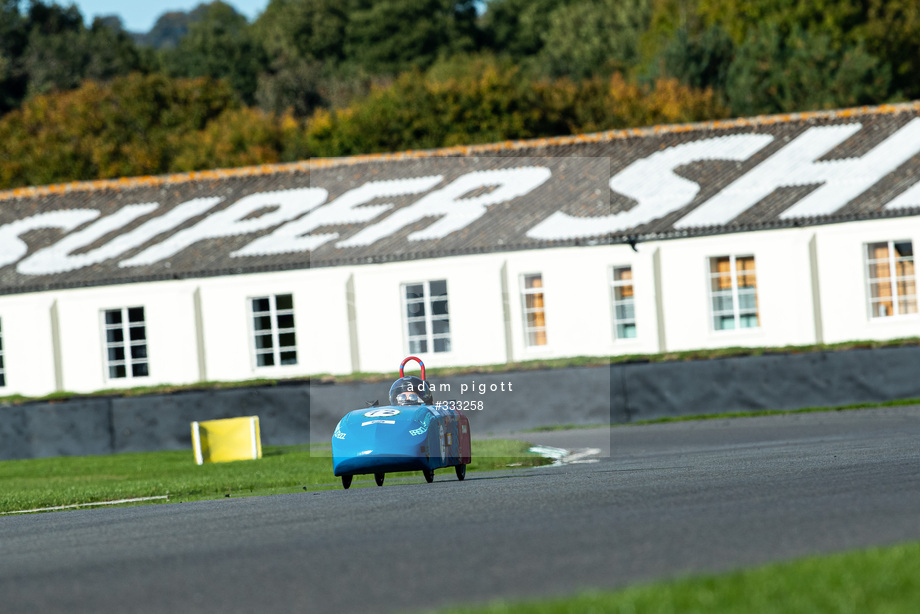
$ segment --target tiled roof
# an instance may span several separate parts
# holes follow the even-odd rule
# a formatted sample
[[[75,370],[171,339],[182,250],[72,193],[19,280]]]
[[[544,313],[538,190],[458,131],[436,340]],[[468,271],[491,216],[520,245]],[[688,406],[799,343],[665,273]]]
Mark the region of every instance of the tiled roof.
[[[0,192],[0,294],[49,289],[411,259],[568,245],[626,242],[920,214],[920,103],[904,104],[655,127],[412,152],[311,160],[296,163],[26,188]],[[491,183],[454,196],[462,205],[439,204],[428,197],[460,178],[503,169],[526,169],[507,184],[532,182],[503,199]],[[270,198],[240,219],[220,219],[220,214],[247,196],[297,189],[300,202],[275,210]],[[377,198],[355,201],[352,212],[378,207],[375,214],[327,216],[339,197],[370,182],[390,182]],[[274,250],[284,223],[314,215],[302,234],[288,236],[295,244],[299,235],[338,235],[317,241],[315,249]],[[203,227],[200,240],[179,241],[177,249],[165,249],[171,236],[199,236],[186,229]],[[315,209],[302,204],[309,188],[324,190]],[[62,211],[73,214],[65,224],[49,213]],[[197,199],[199,204],[183,215],[181,206]],[[481,206],[467,207],[470,198],[486,198]],[[146,205],[127,216],[127,205]],[[70,236],[56,251],[47,249]],[[264,237],[258,248],[243,249]],[[177,217],[165,224],[168,212]]]

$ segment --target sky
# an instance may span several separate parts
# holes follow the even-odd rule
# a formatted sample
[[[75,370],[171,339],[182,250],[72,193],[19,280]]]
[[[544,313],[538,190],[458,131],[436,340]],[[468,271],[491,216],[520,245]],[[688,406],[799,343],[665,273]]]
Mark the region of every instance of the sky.
[[[125,29],[132,32],[145,33],[151,29],[156,21],[162,14],[172,11],[190,11],[200,4],[209,2],[211,0],[149,0],[145,1],[127,0],[54,0],[61,6],[76,5],[89,25],[95,17],[115,14],[121,17]],[[252,21],[263,11],[270,0],[223,0]]]

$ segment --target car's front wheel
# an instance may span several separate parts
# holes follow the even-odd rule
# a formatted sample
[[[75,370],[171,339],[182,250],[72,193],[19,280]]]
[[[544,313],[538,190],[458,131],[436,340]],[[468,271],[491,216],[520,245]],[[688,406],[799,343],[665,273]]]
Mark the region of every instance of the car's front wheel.
[[[384,482],[385,477],[385,473],[375,473],[375,481],[378,486],[382,486]]]
[[[348,489],[351,485],[352,484],[353,476],[351,475],[342,475],[342,481],[343,487],[344,489]]]
[[[455,469],[458,480],[464,480],[466,473],[466,464],[455,465]]]
[[[428,483],[432,483],[434,479],[434,470],[430,469],[424,469],[423,472],[425,478]]]

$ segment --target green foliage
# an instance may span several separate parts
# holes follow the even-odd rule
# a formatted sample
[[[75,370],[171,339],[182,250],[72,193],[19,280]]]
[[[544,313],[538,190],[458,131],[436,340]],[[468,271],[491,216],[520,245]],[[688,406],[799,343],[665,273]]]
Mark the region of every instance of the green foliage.
[[[890,82],[890,71],[879,60],[867,52],[862,44],[849,47],[836,48],[831,34],[812,32],[796,27],[784,37],[774,23],[766,22],[748,33],[748,39],[738,50],[736,58],[730,65],[727,76],[726,96],[734,112],[743,115],[766,113],[789,112],[802,109],[820,109],[867,104],[874,100],[878,91],[887,89]]]
[[[169,79],[164,76],[135,74],[115,79],[108,85],[88,80],[79,89],[60,94],[34,96],[21,107],[0,119],[0,141],[6,145],[0,151],[0,186],[11,187],[88,179],[164,173],[174,169],[176,156],[188,148],[184,143],[227,110],[239,107],[232,92],[225,83],[204,78],[189,80]]]
[[[581,79],[597,75],[609,75],[615,72],[626,72],[638,62],[640,37],[649,27],[651,12],[651,0],[595,0],[559,6],[551,14],[547,29],[541,33],[542,47],[538,57],[539,62],[551,76]]]
[[[688,28],[679,28],[668,42],[660,57],[661,69],[664,75],[676,78],[682,83],[699,88],[712,88],[717,91],[724,91],[727,85],[727,74],[735,52],[734,44],[728,34],[719,24],[707,28],[698,34],[692,34]]]
[[[27,75],[23,74],[18,61],[28,42],[28,30],[26,20],[20,13],[18,8],[19,0],[0,0],[0,116],[12,109],[16,108],[24,97],[28,81]]]
[[[34,1],[29,8],[27,45],[18,59],[22,70],[29,75],[27,90],[28,95],[43,93],[53,89],[71,89],[80,83],[83,71],[82,67],[85,59],[80,52],[83,42],[84,26],[82,16],[76,7],[63,8],[57,5],[47,5]]]
[[[197,465],[192,450],[113,454],[104,456],[66,457],[0,461],[0,481],[5,486],[0,493],[0,513],[144,497],[169,496],[169,502],[342,488],[340,480],[333,475],[330,444],[315,444],[311,446],[265,446],[262,459]],[[497,439],[479,440],[472,441],[473,462],[468,466],[468,472],[501,469],[512,463],[517,467],[530,467],[548,464],[549,460],[528,451],[530,443]],[[388,474],[387,479],[392,484],[399,478],[408,478],[425,488],[421,472]],[[358,476],[353,487],[373,486],[370,476]],[[437,474],[453,479],[453,469],[442,469]]]
[[[175,152],[167,168],[171,172],[179,172],[218,168],[228,168],[291,161],[309,157],[302,123],[290,115],[272,115],[253,108],[231,108],[207,123],[202,130],[181,135],[175,142]]]
[[[651,28],[644,41],[653,52],[646,54],[646,70],[651,74],[664,74],[696,87],[713,87],[736,115],[798,111],[878,103],[902,96],[904,91],[920,92],[920,88],[910,88],[915,80],[900,77],[915,69],[920,54],[911,52],[911,43],[920,52],[920,14],[916,0],[905,0],[892,7],[882,0],[859,3],[837,0],[803,3],[790,0],[659,0],[654,9]],[[888,59],[900,54],[894,49],[903,50],[901,72]],[[887,36],[889,29],[898,32],[894,38]]]
[[[317,60],[284,55],[277,58],[272,62],[270,70],[259,75],[255,98],[259,107],[268,112],[279,114],[289,111],[298,117],[306,117],[319,107],[325,105],[328,79],[324,73],[322,63]]]
[[[486,606],[441,609],[442,614],[554,614],[596,612],[614,614],[653,613],[723,614],[742,612],[756,614],[823,612],[884,612],[889,614],[914,613],[920,600],[920,585],[915,581],[920,569],[920,542],[821,556],[816,556],[717,575],[698,576],[612,591],[583,593],[573,597],[524,602],[499,601]]]
[[[477,39],[475,4],[473,0],[369,0],[361,2],[349,15],[346,29],[345,52],[347,59],[370,73],[395,74],[408,70],[428,68],[437,58],[475,50]]]
[[[917,77],[920,72],[920,3],[916,0],[868,0],[867,20],[854,30],[854,37],[863,39],[868,52],[881,60],[890,68],[891,76],[890,92],[896,96],[908,99],[920,99],[920,81]]]
[[[735,116],[873,104],[920,96],[920,2],[916,0],[819,0],[809,3],[790,0],[427,0],[272,0],[253,25],[222,0],[200,5],[192,11],[163,14],[151,33],[128,35],[117,20],[97,20],[87,28],[77,7],[48,0],[0,0],[0,138],[13,139],[0,155],[0,187],[299,159],[311,155],[340,155],[436,147]],[[174,79],[207,78],[196,87],[214,88],[213,95],[144,98],[111,102],[118,94],[108,84],[136,72],[162,91],[188,89],[188,82],[167,86],[156,70]],[[151,136],[121,131],[123,122],[145,124],[134,112],[141,107],[154,118]],[[201,105],[205,99],[220,100],[202,123],[158,123],[158,119],[201,116]],[[119,115],[129,118],[109,128],[102,122]]]
[[[692,90],[672,80],[662,80],[651,86],[644,87],[627,82],[620,74],[578,82],[567,79],[533,82],[522,77],[520,69],[507,61],[481,57],[473,60],[459,59],[435,66],[426,73],[407,73],[398,78],[391,86],[375,90],[371,95],[347,108],[332,112],[321,111],[314,116],[308,126],[308,142],[315,155],[334,156],[417,148],[429,148],[601,130],[665,122],[689,121],[724,115],[725,111],[715,102],[711,92]]]
[[[481,22],[486,47],[498,54],[503,54],[517,61],[536,55],[543,48],[545,34],[551,29],[553,12],[570,4],[574,4],[573,0],[490,0]]]
[[[105,80],[143,68],[142,56],[127,35],[106,25],[102,20],[96,20],[90,28],[86,28],[79,10],[72,5],[66,8],[36,0],[31,1],[26,14],[20,14],[19,3],[14,0],[2,0],[0,7],[0,115],[19,106],[26,97],[58,90],[73,89],[86,79]]]
[[[697,0],[697,11],[706,25],[717,23],[724,27],[736,44],[741,44],[756,30],[768,24],[782,39],[797,29],[812,32],[821,32],[830,37],[832,46],[836,48],[855,42],[859,37],[859,26],[870,18],[865,9],[865,3],[848,0],[816,0],[812,2],[801,2],[793,0]]]
[[[253,25],[254,36],[272,58],[283,57],[339,62],[345,58],[345,34],[349,12],[358,6],[355,0],[272,0]]]
[[[255,98],[258,75],[265,67],[267,60],[265,54],[252,35],[246,18],[238,13],[229,5],[219,0],[202,6],[200,15],[189,24],[187,32],[174,48],[166,49],[162,54],[165,71],[172,77],[210,77],[216,79],[225,78],[246,104],[251,104]]]
[[[389,87],[376,90],[367,98],[341,111],[316,113],[309,126],[309,143],[317,155],[333,156],[364,152],[394,151],[409,148],[429,148],[467,143],[504,140],[514,135],[533,136],[533,123],[538,113],[535,92],[523,85],[515,68],[497,65],[483,59],[469,64],[463,74],[441,81],[428,80],[419,72],[403,74]]]
[[[269,57],[269,67],[260,75],[256,99],[262,109],[276,113],[290,109],[297,117],[306,117],[317,108],[346,105],[357,95],[366,95],[370,81],[390,81],[397,73],[430,67],[438,58],[475,49],[480,35],[477,27],[475,6],[472,0],[389,0],[382,2],[363,0],[274,0],[252,26],[253,35]]]

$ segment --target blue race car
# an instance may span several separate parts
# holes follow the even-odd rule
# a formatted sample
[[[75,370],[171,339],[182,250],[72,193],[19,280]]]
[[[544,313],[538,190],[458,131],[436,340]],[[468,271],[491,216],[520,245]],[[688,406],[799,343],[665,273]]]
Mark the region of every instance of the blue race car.
[[[434,403],[432,392],[434,387],[426,380],[424,363],[416,357],[410,355],[400,364],[399,377],[390,388],[388,406],[373,406],[348,412],[338,423],[332,437],[333,468],[335,476],[341,476],[343,487],[348,490],[355,474],[374,474],[377,485],[382,487],[386,472],[411,471],[421,470],[429,483],[433,481],[435,469],[453,466],[460,481],[465,478],[467,464],[471,462],[471,446],[469,420],[461,411],[440,406]],[[421,377],[404,376],[404,366],[411,360],[417,361],[421,369]]]

